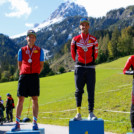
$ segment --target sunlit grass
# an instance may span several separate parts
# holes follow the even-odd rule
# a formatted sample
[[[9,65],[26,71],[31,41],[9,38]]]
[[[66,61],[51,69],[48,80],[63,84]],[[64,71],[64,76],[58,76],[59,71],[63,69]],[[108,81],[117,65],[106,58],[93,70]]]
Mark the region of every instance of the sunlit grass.
[[[129,114],[131,102],[132,77],[123,75],[122,72],[124,66],[128,58],[129,57],[124,57],[112,62],[98,65],[96,67],[96,81],[95,104],[95,109],[94,111],[98,118],[102,118],[105,122],[105,131],[109,131],[118,133],[123,134],[127,132],[131,132],[130,119],[130,114]],[[41,123],[48,124],[65,125],[69,125],[69,120],[75,116],[76,112],[76,104],[74,94],[75,90],[74,77],[74,72],[66,73],[49,77],[45,77],[40,79],[40,86],[39,109],[39,115],[38,122]],[[0,96],[6,101],[6,94],[11,93],[15,101],[15,105],[17,102],[17,96],[16,98],[17,90],[17,82],[0,83]],[[85,93],[83,94],[82,107],[82,117],[88,117],[88,107],[86,87],[85,88]],[[26,98],[25,101],[22,115],[22,119],[27,116],[28,106],[29,108],[29,103],[31,104],[30,100]],[[29,116],[32,120],[32,107],[30,104],[30,109]]]

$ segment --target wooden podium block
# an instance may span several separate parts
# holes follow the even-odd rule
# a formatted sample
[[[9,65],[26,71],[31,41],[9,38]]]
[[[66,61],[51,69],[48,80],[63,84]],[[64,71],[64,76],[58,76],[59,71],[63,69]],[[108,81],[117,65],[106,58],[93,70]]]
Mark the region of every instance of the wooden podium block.
[[[91,120],[91,121],[86,119],[85,120],[77,121],[70,120],[69,123],[69,134],[104,134],[104,121],[101,119],[95,120]]]
[[[21,131],[15,131],[13,132],[9,131],[5,133],[7,134],[45,134],[45,132],[44,128],[40,128],[39,130],[25,129],[19,130]]]

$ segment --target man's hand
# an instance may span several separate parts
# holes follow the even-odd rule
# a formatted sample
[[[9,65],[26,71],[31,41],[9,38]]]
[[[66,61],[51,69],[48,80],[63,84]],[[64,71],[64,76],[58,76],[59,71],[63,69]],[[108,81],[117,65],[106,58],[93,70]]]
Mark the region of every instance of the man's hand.
[[[134,75],[134,71],[133,70],[131,71],[125,71],[125,74],[130,75]]]

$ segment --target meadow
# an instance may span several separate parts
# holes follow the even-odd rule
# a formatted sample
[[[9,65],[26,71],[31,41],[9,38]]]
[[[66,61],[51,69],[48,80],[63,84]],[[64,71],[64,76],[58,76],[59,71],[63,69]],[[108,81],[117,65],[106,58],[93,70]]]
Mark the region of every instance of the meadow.
[[[105,131],[113,132],[121,134],[125,134],[127,132],[131,132],[130,115],[131,98],[132,84],[132,76],[124,75],[122,71],[129,56],[120,58],[112,62],[96,65],[96,80],[95,103],[95,107],[94,112],[98,118],[102,118],[105,123]],[[69,120],[75,116],[76,112],[76,105],[74,93],[75,91],[74,76],[74,72],[70,72],[53,76],[40,78],[40,86],[39,109],[39,114],[38,121],[39,123],[61,125],[68,126]],[[11,93],[15,101],[15,106],[17,103],[17,86],[18,82],[17,81],[13,82],[0,83],[0,95],[5,102],[6,98],[6,94]],[[88,117],[88,105],[86,87],[85,85],[85,92],[83,95],[82,106],[82,110],[81,110],[83,119]],[[24,104],[23,110],[21,118],[22,119],[27,116],[29,104],[30,104],[29,118],[33,119],[32,118],[32,107],[31,103],[30,98],[26,98]],[[14,111],[14,118],[15,116],[15,109]]]

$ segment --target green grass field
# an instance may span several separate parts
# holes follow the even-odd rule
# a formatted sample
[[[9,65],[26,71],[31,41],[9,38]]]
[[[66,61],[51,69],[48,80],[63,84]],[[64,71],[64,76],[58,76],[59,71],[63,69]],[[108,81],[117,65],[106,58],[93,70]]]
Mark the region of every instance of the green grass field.
[[[120,134],[124,134],[127,132],[131,132],[130,117],[129,111],[130,111],[131,100],[132,80],[132,76],[123,75],[122,71],[127,60],[129,56],[122,58],[115,61],[109,63],[101,64],[96,66],[96,82],[95,105],[95,109],[94,111],[98,118],[101,118],[105,120],[105,131],[115,132]],[[68,125],[70,119],[74,117],[76,113],[76,104],[74,94],[75,90],[74,79],[74,72],[66,73],[49,77],[45,77],[40,79],[40,86],[39,109],[39,114],[38,123],[50,124],[63,125]],[[15,105],[17,102],[16,92],[17,90],[17,82],[0,83],[0,95],[4,101],[6,98],[6,94],[11,93],[15,101]],[[88,117],[88,107],[86,87],[85,88],[85,93],[83,94],[82,109],[82,117]],[[30,100],[30,99],[26,97],[23,109],[22,118],[26,117]],[[32,105],[30,108],[29,116],[32,120]],[[14,111],[14,117],[15,115],[15,109]]]

